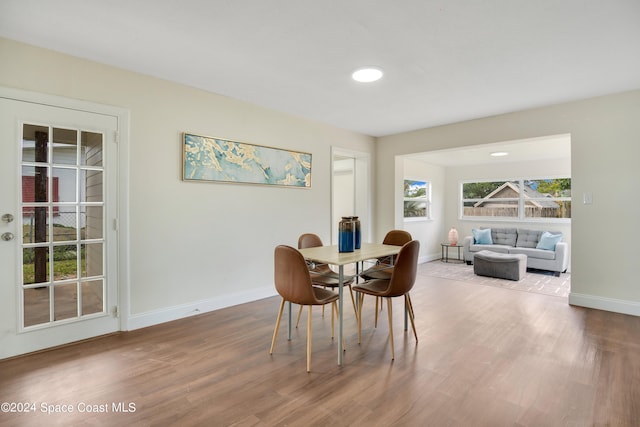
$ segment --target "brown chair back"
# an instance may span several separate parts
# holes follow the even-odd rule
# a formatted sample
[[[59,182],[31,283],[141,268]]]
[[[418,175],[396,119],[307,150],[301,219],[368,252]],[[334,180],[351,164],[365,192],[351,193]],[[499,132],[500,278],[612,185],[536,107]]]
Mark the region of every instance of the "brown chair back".
[[[403,246],[412,240],[411,234],[406,231],[402,230],[390,230],[385,236],[383,240],[383,244],[393,245],[398,246]]]
[[[284,245],[280,245],[275,248],[274,255],[274,281],[277,292],[287,301],[302,305],[314,305],[319,303],[316,298],[312,288],[312,284],[308,269],[304,258],[300,252],[294,248]]]
[[[415,282],[417,274],[417,264],[420,245],[418,240],[413,240],[403,246],[398,254],[395,262],[388,289],[383,296],[388,297],[394,297],[401,296],[409,292],[412,288]]]
[[[303,249],[308,248],[319,247],[323,246],[322,240],[318,235],[311,233],[307,233],[301,235],[298,240],[298,249]],[[312,271],[316,273],[323,274],[327,275],[333,273],[330,267],[326,264],[318,263],[314,263]]]
[[[306,233],[301,235],[298,240],[298,249],[310,248],[315,247],[319,247],[323,246],[322,240],[315,234],[310,233]]]
[[[411,234],[406,231],[402,230],[390,230],[385,236],[382,243],[385,244],[399,246],[403,246],[412,240]],[[388,256],[379,258],[378,259],[378,264],[392,264],[396,256]]]

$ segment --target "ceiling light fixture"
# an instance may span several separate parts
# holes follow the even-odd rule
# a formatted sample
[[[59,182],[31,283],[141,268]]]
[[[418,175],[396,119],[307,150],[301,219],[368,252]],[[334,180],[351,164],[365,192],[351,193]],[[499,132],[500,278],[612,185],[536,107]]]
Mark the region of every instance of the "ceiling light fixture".
[[[366,68],[362,68],[357,70],[352,74],[352,78],[356,81],[366,83],[374,82],[378,80],[383,76],[383,72],[377,68],[368,67]]]
[[[494,157],[501,157],[506,156],[510,153],[506,152],[493,152],[489,154]]]

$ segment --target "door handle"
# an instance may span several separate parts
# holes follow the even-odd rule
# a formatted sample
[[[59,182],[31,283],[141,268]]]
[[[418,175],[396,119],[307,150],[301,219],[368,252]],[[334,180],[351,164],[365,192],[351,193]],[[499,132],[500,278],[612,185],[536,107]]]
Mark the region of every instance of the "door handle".
[[[14,236],[13,233],[9,232],[5,232],[0,236],[3,241],[9,241],[13,240]]]
[[[2,215],[1,220],[2,218],[2,221],[9,223],[13,221],[14,220],[14,216],[12,215],[7,213],[7,214]]]

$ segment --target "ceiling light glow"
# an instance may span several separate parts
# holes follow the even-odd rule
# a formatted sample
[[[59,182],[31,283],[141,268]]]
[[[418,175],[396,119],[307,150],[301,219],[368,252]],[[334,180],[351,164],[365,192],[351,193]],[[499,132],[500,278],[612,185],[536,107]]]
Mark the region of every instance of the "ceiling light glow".
[[[362,68],[357,70],[352,74],[352,78],[356,81],[366,83],[373,82],[379,80],[383,75],[383,73],[380,69],[368,67],[369,68]]]
[[[493,152],[489,154],[494,157],[501,157],[506,156],[510,153],[506,152]]]

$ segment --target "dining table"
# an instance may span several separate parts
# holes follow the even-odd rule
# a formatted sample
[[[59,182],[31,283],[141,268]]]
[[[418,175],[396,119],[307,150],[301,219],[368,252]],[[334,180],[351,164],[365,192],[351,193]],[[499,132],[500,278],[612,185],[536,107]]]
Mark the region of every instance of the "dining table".
[[[338,322],[338,365],[343,366],[343,290],[345,278],[344,267],[350,264],[357,264],[363,261],[371,260],[383,257],[397,255],[402,247],[400,246],[377,243],[362,243],[360,248],[356,249],[352,252],[340,252],[337,245],[313,247],[309,248],[299,249],[300,252],[307,261],[332,265],[338,267],[339,282],[338,291],[339,295],[338,306],[339,317]],[[291,331],[291,309],[289,309],[289,331]]]

